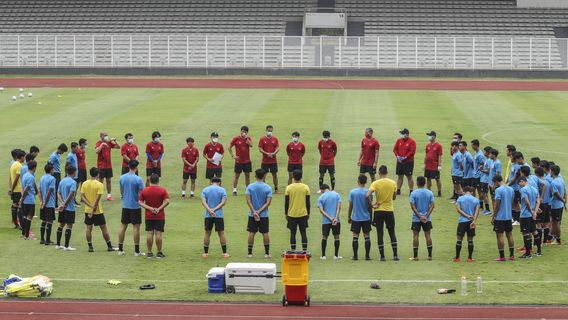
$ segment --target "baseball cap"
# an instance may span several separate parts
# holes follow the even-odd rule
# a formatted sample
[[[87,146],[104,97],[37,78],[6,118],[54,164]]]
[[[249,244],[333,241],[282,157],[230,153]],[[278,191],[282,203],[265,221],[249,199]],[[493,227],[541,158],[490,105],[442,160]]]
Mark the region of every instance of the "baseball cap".
[[[401,134],[409,134],[409,130],[406,128],[405,128],[400,131],[398,132]]]
[[[211,135],[211,137],[217,137],[220,135],[216,132],[212,132]]]
[[[437,136],[436,132],[435,131],[431,131],[425,134],[428,136]]]

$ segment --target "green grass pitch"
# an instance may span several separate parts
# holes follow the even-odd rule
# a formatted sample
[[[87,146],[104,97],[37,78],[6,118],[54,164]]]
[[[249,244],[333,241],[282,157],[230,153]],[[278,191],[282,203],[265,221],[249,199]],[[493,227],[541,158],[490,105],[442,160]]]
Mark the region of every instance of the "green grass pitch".
[[[528,158],[537,155],[544,159],[553,159],[563,168],[568,168],[568,152],[565,148],[568,132],[565,121],[568,117],[568,92],[389,91],[172,89],[75,89],[33,89],[34,96],[13,102],[10,97],[17,94],[15,89],[6,89],[0,96],[0,164],[0,180],[6,185],[10,149],[17,147],[26,149],[33,144],[40,146],[39,164],[43,164],[59,143],[69,143],[85,136],[89,141],[87,156],[88,167],[95,164],[94,146],[100,130],[106,130],[120,141],[125,132],[134,132],[136,144],[143,148],[153,130],[160,130],[165,149],[162,184],[171,192],[172,204],[168,207],[164,248],[167,258],[160,261],[134,257],[130,228],[125,245],[126,257],[107,252],[99,231],[94,232],[95,253],[88,253],[81,217],[75,226],[72,239],[77,252],[63,252],[21,240],[9,222],[9,199],[5,189],[0,197],[0,207],[4,213],[0,221],[0,275],[18,274],[25,276],[42,273],[54,279],[55,287],[53,298],[277,302],[283,290],[279,282],[275,296],[208,294],[205,276],[209,268],[229,262],[246,262],[246,210],[243,176],[239,186],[239,197],[230,196],[225,211],[230,261],[222,259],[217,236],[212,237],[210,259],[201,260],[203,213],[199,200],[180,201],[181,167],[180,152],[187,136],[193,136],[200,151],[208,141],[210,132],[218,131],[225,146],[243,125],[249,125],[255,144],[268,124],[272,124],[283,147],[287,144],[292,131],[299,130],[306,148],[304,181],[312,188],[312,217],[309,232],[310,248],[314,255],[310,265],[310,293],[314,302],[372,303],[466,303],[499,304],[568,304],[568,270],[564,267],[568,254],[564,246],[545,246],[543,258],[497,264],[493,259],[497,254],[495,239],[489,219],[481,215],[475,241],[475,264],[453,263],[457,214],[447,199],[450,194],[448,143],[454,131],[462,132],[467,141],[475,138],[502,151],[500,158],[505,163],[504,146],[512,142]],[[400,128],[409,128],[418,145],[416,173],[420,175],[427,130],[436,130],[445,152],[443,167],[444,197],[437,199],[433,222],[434,261],[409,262],[412,250],[407,184],[395,204],[400,261],[379,262],[375,231],[371,233],[373,261],[351,261],[351,236],[346,220],[347,194],[356,184],[359,144],[365,127],[373,127],[382,146],[379,162],[394,171],[395,160],[391,150]],[[317,181],[317,142],[323,129],[330,130],[339,147],[337,162],[337,190],[344,200],[341,261],[320,261],[320,214],[315,210]],[[288,234],[283,213],[283,197],[280,193],[270,206],[272,259],[280,267],[279,253],[288,247]],[[117,243],[121,201],[103,202],[113,243]],[[471,280],[469,295],[437,295],[435,289],[443,287],[458,287],[462,274]],[[227,156],[224,162],[224,185],[230,193],[233,163]],[[119,151],[113,151],[114,172],[113,193],[118,200]],[[281,189],[286,181],[285,153],[279,155]],[[206,184],[203,158],[199,166],[198,193]],[[257,234],[254,261],[263,263],[261,239]],[[474,281],[479,274],[484,280],[484,294],[475,294]],[[137,286],[150,282],[156,283],[156,290],[140,291]],[[253,168],[259,167],[260,155],[256,148],[252,150]],[[369,282],[378,278],[382,290],[370,290]],[[112,287],[105,283],[110,279],[120,279],[124,284]],[[513,233],[518,247],[523,241],[516,226]],[[426,249],[421,235],[420,257],[425,259]],[[39,235],[39,221],[34,219],[33,230]],[[393,255],[387,246],[387,257]]]

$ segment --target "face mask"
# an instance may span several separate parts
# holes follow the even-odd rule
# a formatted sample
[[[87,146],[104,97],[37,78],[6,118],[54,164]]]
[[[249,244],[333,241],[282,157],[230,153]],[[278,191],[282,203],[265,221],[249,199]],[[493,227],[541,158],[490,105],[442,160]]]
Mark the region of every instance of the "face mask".
[[[195,147],[194,146],[194,143],[188,143],[188,147],[191,148]]]
[[[458,142],[458,139],[454,137],[452,141],[454,142]]]
[[[213,143],[217,143],[218,142],[218,138],[213,138],[211,139]]]
[[[127,139],[127,143],[129,144],[133,144],[134,140],[131,138],[129,139]]]
[[[404,134],[400,134],[400,138],[405,139],[406,136]]]
[[[155,139],[154,137],[154,142],[156,142],[156,143],[160,142],[160,137],[156,137]]]
[[[86,145],[85,143],[84,148],[87,148],[87,144]]]
[[[373,136],[369,133],[366,133],[365,136],[366,138],[370,138]]]
[[[433,137],[432,136],[428,136],[428,141],[432,141],[433,139]]]
[[[273,133],[271,131],[267,131],[266,134],[267,137],[271,137]]]
[[[293,137],[292,140],[295,144],[296,143],[299,141],[299,138],[297,137]]]
[[[330,139],[328,138],[323,138],[323,141],[326,142]]]
[[[104,136],[103,139],[104,142],[106,142],[110,141],[110,138],[108,136]]]

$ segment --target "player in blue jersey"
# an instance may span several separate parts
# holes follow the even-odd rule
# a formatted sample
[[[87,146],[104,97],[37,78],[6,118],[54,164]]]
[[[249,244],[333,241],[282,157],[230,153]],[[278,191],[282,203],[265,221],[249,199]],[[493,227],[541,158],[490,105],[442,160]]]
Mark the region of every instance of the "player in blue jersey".
[[[473,187],[467,187],[464,191],[465,193],[456,201],[456,209],[458,214],[459,214],[457,230],[456,255],[452,262],[461,262],[460,255],[462,247],[463,238],[467,233],[468,247],[468,257],[467,262],[474,262],[473,256],[474,246],[473,239],[476,235],[475,231],[476,231],[477,220],[481,207],[480,202],[477,198],[473,196]]]
[[[428,256],[428,260],[432,260],[432,241],[430,233],[432,228],[431,217],[432,212],[435,206],[433,193],[429,190],[425,188],[426,180],[422,175],[417,178],[417,186],[419,187],[410,194],[410,204],[412,212],[412,221],[411,228],[413,232],[413,254],[412,261],[418,261],[419,235],[421,228],[424,232],[427,248]]]
[[[520,258],[528,259],[532,258],[531,252],[533,245],[533,238],[536,243],[536,225],[537,213],[540,202],[538,192],[536,188],[529,184],[526,177],[522,176],[518,181],[521,192],[521,201],[520,224],[524,242],[525,253]]]
[[[322,194],[318,199],[317,205],[322,216],[322,241],[321,245],[322,249],[322,254],[321,259],[326,261],[326,252],[327,242],[330,232],[332,232],[334,237],[334,260],[343,259],[339,255],[341,223],[340,222],[341,198],[339,194],[331,189],[329,185],[323,183],[322,188]]]
[[[515,249],[514,245],[514,241],[512,233],[512,207],[514,196],[514,190],[503,182],[503,178],[499,175],[493,176],[493,180],[495,187],[495,199],[492,219],[493,229],[496,233],[499,253],[499,258],[494,260],[500,262],[505,261],[504,250],[504,243],[503,234],[505,233],[508,241],[509,249],[509,260],[515,260],[514,253]]]
[[[249,208],[247,229],[248,233],[248,253],[247,258],[253,258],[253,252],[254,238],[256,233],[259,232],[263,235],[263,240],[265,252],[264,258],[271,258],[270,253],[269,226],[269,211],[268,209],[272,200],[272,188],[264,182],[266,172],[262,169],[256,169],[255,174],[256,181],[246,187],[246,201]]]
[[[370,253],[371,241],[370,243],[371,219],[370,213],[371,203],[367,197],[367,190],[365,186],[367,182],[367,176],[361,175],[358,178],[358,187],[351,190],[349,194],[349,199],[348,222],[351,226],[351,230],[353,234],[353,255],[352,260],[358,260],[358,250],[359,244],[358,242],[361,231],[363,232],[365,241],[365,260],[371,260]]]
[[[203,189],[201,195],[201,200],[202,204],[205,209],[204,216],[205,216],[204,225],[205,229],[204,246],[204,252],[202,257],[206,259],[209,255],[209,246],[211,234],[214,227],[219,236],[221,246],[224,258],[229,258],[230,256],[227,252],[226,240],[224,230],[224,222],[223,207],[226,203],[227,199],[227,195],[225,189],[221,185],[221,179],[217,177],[211,178],[211,185]]]
[[[565,183],[563,179],[560,175],[560,167],[556,165],[552,165],[550,168],[552,180],[551,187],[551,197],[552,195],[551,207],[552,233],[555,237],[556,241],[556,244],[561,244],[561,230],[560,225],[562,220],[562,216],[563,212],[566,208],[567,196]]]

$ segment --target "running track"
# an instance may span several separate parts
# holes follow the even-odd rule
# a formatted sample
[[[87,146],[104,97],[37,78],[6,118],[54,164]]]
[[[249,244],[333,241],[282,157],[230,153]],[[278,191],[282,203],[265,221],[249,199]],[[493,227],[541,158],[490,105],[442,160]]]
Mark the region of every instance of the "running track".
[[[568,91],[568,81],[517,81],[477,80],[360,80],[288,79],[218,79],[208,78],[204,79],[190,78],[122,78],[118,77],[102,78],[77,77],[47,78],[0,78],[0,86],[18,88],[31,88],[44,87],[63,88],[67,87],[74,88],[86,88],[90,87],[105,88],[233,88],[266,89],[356,89],[378,90],[382,89],[401,90],[509,90],[522,91]]]
[[[100,319],[110,320],[145,319],[205,319],[214,320],[237,319],[245,320],[256,319],[314,320],[325,319],[359,320],[368,319],[420,319],[424,320],[449,319],[568,319],[568,307],[504,306],[418,306],[392,305],[376,306],[354,305],[319,305],[308,307],[283,307],[278,305],[260,304],[220,304],[216,303],[206,304],[201,303],[151,302],[110,302],[45,300],[41,301],[19,300],[0,300],[0,320],[24,319],[35,320]]]

